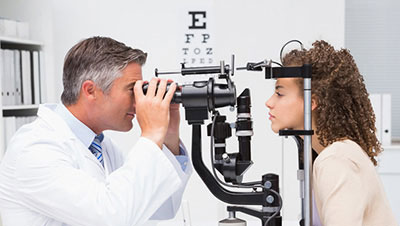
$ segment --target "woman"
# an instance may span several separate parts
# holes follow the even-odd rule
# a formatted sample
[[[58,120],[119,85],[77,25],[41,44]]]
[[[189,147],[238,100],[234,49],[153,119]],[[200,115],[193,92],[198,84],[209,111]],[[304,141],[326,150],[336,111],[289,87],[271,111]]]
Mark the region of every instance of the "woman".
[[[283,58],[283,66],[300,66],[306,63],[312,64],[312,127],[315,133],[312,137],[312,147],[318,154],[313,167],[313,190],[315,202],[322,225],[327,226],[337,225],[344,226],[387,226],[397,225],[380,180],[374,168],[377,164],[376,157],[382,150],[379,142],[376,137],[375,116],[363,80],[353,59],[348,50],[344,49],[338,51],[325,41],[316,41],[310,50],[293,50]],[[271,127],[274,132],[287,128],[300,130],[304,128],[303,121],[303,78],[279,78],[276,82],[275,92],[265,104],[270,110]]]

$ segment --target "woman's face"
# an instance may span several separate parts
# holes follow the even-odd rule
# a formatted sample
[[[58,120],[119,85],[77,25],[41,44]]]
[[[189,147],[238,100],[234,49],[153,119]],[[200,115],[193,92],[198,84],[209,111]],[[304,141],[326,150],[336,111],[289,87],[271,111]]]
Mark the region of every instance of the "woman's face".
[[[303,123],[304,113],[304,107],[303,96],[301,95],[301,91],[294,78],[280,78],[276,80],[275,89],[275,93],[267,100],[265,104],[270,110],[269,114],[271,122],[271,127],[274,132],[277,133],[282,129],[289,129],[302,130],[304,127]]]

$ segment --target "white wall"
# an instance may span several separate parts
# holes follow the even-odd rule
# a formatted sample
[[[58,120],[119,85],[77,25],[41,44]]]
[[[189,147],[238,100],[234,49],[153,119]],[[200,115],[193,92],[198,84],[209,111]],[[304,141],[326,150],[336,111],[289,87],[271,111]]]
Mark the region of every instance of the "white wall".
[[[178,69],[181,61],[181,50],[184,30],[186,25],[181,22],[188,15],[186,11],[207,8],[211,18],[208,22],[212,29],[215,60],[221,59],[229,61],[231,53],[236,54],[236,65],[240,66],[249,61],[257,61],[270,58],[278,60],[280,47],[289,39],[300,39],[308,48],[315,39],[324,39],[339,47],[344,46],[344,0],[336,1],[322,1],[314,0],[298,1],[294,0],[276,1],[253,0],[245,1],[236,0],[224,1],[183,1],[179,0],[163,1],[137,1],[121,0],[109,1],[53,0],[55,1],[2,0],[0,13],[5,13],[3,6],[7,6],[10,17],[23,15],[27,13],[45,17],[45,21],[32,16],[25,19],[31,21],[32,26],[37,27],[37,23],[45,25],[45,30],[32,30],[36,33],[35,37],[49,46],[47,55],[53,57],[46,62],[51,65],[48,95],[48,101],[58,101],[62,88],[61,80],[63,59],[67,51],[79,40],[96,35],[109,36],[134,47],[142,49],[149,53],[148,61],[144,68],[144,76],[147,80],[152,76],[155,67],[162,69]],[[274,81],[266,81],[261,73],[237,72],[234,78],[239,94],[246,86],[251,89],[252,94],[254,129],[255,134],[252,143],[254,166],[247,172],[245,180],[259,180],[261,175],[268,172],[282,173],[282,139],[269,130],[268,111],[263,103],[273,92]],[[225,207],[210,194],[198,176],[194,173],[186,190],[184,199],[188,199],[193,221],[206,220],[216,221],[226,217]],[[139,133],[139,129],[136,123],[133,131],[126,133],[111,132],[107,134],[117,140],[126,151],[134,143]],[[283,212],[287,221],[297,219],[299,209],[296,197],[292,195],[290,200],[286,200]],[[190,150],[191,129],[182,118],[182,139]],[[298,182],[294,179],[284,186],[284,194],[298,191]],[[236,138],[231,138],[228,144],[232,152],[237,150]],[[285,172],[295,172],[297,164],[285,165]],[[204,152],[208,155],[209,140],[205,138],[203,142]],[[235,114],[230,113],[227,120],[234,121]],[[180,213],[175,220],[182,221]],[[289,156],[285,152],[285,159]],[[34,10],[25,5],[32,6]],[[205,159],[207,165],[209,160]]]

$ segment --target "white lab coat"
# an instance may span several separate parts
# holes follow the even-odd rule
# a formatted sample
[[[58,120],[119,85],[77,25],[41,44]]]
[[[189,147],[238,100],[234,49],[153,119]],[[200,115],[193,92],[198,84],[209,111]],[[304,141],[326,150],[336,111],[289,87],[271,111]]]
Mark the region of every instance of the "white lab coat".
[[[180,165],[174,156],[166,148],[162,150],[153,142],[145,138],[140,138],[136,144],[124,159],[111,140],[106,137],[102,144],[105,150],[103,154],[105,170],[93,155],[72,132],[62,118],[53,111],[56,105],[41,105],[38,112],[38,119],[32,123],[24,126],[15,134],[10,143],[5,156],[0,165],[0,211],[4,226],[128,226],[139,225],[147,221],[152,216],[161,219],[167,219],[173,217],[181,202],[181,197],[191,171],[190,164],[183,173]]]

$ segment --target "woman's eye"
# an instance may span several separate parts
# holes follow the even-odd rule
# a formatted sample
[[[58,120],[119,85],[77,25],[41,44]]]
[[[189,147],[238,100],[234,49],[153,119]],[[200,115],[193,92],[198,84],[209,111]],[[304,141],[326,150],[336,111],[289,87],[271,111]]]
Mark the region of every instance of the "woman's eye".
[[[281,93],[277,92],[276,91],[277,96],[283,96]]]

